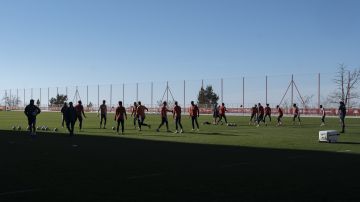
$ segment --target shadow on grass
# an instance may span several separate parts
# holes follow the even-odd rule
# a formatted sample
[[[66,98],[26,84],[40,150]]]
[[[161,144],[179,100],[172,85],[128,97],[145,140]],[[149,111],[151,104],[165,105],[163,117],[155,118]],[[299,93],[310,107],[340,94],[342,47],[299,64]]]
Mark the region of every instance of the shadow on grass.
[[[354,145],[360,145],[360,142],[338,142],[335,144],[341,144]]]
[[[360,156],[355,154],[279,149],[258,148],[182,143],[125,138],[108,136],[81,135],[72,137],[51,133],[32,138],[24,133],[8,131],[0,131],[0,155],[1,159],[0,174],[0,201],[183,201],[360,201],[359,191],[360,187],[359,182]]]

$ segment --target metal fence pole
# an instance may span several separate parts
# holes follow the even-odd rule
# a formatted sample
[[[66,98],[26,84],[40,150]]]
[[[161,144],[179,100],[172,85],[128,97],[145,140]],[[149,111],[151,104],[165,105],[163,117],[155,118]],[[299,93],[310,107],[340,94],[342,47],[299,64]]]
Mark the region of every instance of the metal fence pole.
[[[24,93],[23,91],[24,95],[24,98],[23,96],[24,100],[24,108],[26,105],[26,99],[25,101],[26,97],[26,91],[24,87]]]
[[[167,80],[166,87],[166,92],[167,100],[166,100],[168,104],[169,93],[168,95],[169,91],[169,85]]]
[[[153,108],[153,82],[151,82],[151,108]]]
[[[268,102],[268,78],[266,75],[266,89],[265,87],[266,91],[265,104],[269,103]]]
[[[123,82],[122,87],[122,97],[123,103],[125,106],[125,85]]]
[[[136,83],[136,101],[138,102],[139,101],[138,96],[138,83]]]
[[[242,89],[242,100],[243,110],[245,107],[245,77],[243,77],[242,82],[243,87],[242,85],[243,88]]]
[[[40,96],[39,97],[40,105],[39,108],[41,106],[42,100],[42,91],[40,87]]]
[[[292,107],[294,103],[294,78],[292,73],[291,82],[291,106],[289,107]]]
[[[50,104],[50,88],[48,86],[48,108]]]
[[[184,79],[183,84],[183,92],[184,90],[183,95],[183,105],[185,111],[186,101],[186,82]]]
[[[31,88],[31,99],[33,99],[33,88]]]
[[[87,106],[89,106],[89,89],[87,84],[86,88],[86,92],[87,102]]]
[[[98,96],[97,94],[98,98],[98,103],[97,107],[101,106],[100,105],[100,86],[98,83]]]
[[[321,83],[321,76],[319,72],[318,77],[318,108],[320,109],[321,100],[320,100],[321,86],[320,87]]]
[[[12,94],[12,90],[10,88],[9,93],[9,101],[10,109],[13,105]]]
[[[17,94],[16,97],[17,95],[16,100],[16,104],[18,108],[19,106],[18,107],[19,103],[19,92],[17,88],[17,92],[16,90]]]
[[[221,103],[225,102],[223,100],[223,78],[221,78]]]
[[[112,84],[110,84],[110,110],[112,106]]]

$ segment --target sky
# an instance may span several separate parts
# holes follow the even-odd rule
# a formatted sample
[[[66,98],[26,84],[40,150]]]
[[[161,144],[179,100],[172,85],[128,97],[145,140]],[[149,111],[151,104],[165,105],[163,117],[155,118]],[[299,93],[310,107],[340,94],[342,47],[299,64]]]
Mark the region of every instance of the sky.
[[[59,1],[39,0],[0,0],[0,69],[2,77],[0,81],[0,89],[54,86],[121,83],[131,83],[138,82],[212,78],[239,78],[243,76],[262,77],[266,75],[314,74],[319,72],[334,73],[341,62],[352,68],[360,67],[360,1],[354,0],[137,0],[63,0]]]

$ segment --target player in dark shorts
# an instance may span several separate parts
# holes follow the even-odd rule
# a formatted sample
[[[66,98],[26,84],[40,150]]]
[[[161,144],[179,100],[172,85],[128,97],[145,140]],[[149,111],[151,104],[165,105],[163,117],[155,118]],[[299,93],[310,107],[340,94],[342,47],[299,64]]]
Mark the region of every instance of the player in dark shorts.
[[[346,107],[344,102],[342,101],[340,101],[340,105],[338,110],[341,126],[342,128],[341,133],[345,133],[345,123],[346,111]]]
[[[145,117],[146,119],[145,110],[148,111],[148,108],[142,105],[140,101],[138,103],[137,111],[136,111],[138,123],[139,129],[140,132],[142,130],[142,126],[147,126],[150,130],[151,126],[152,125],[144,123]]]
[[[81,101],[78,101],[78,103],[75,107],[76,114],[77,118],[78,121],[79,119],[79,128],[81,132],[82,129],[83,117],[83,115],[85,119],[86,117],[84,112],[84,108]]]
[[[181,121],[181,107],[179,106],[177,101],[175,101],[175,106],[173,110],[173,118],[175,119],[175,123],[176,129],[175,133],[183,133],[183,127]],[[179,128],[178,128],[180,125],[180,131],[178,130]]]
[[[165,101],[164,100],[163,105],[161,109],[160,116],[161,114],[161,123],[157,129],[156,131],[159,132],[161,127],[165,124],[166,126],[167,132],[170,132],[168,122],[167,112],[173,112],[173,111],[168,109],[167,106],[167,102]]]
[[[271,109],[269,105],[270,104],[266,104],[265,110],[265,114],[264,119],[265,125],[267,125],[266,120],[266,119],[268,116],[271,123]]]
[[[225,114],[227,111],[227,110],[224,103],[222,103],[220,107],[219,105],[219,118],[218,122],[221,122],[222,125],[222,119],[224,118],[226,125],[227,123],[227,119]]]
[[[77,117],[77,113],[74,107],[72,102],[69,102],[69,106],[67,108],[64,113],[64,117],[66,124],[66,126],[70,134],[70,136],[73,136],[74,134],[74,128],[76,121]]]
[[[124,129],[125,119],[127,119],[127,116],[125,107],[123,107],[122,101],[120,101],[118,102],[119,106],[116,108],[115,117],[115,121],[117,121],[117,132],[119,135],[119,127],[121,123],[121,127],[122,135],[124,135]]]
[[[282,120],[281,120],[283,116],[283,111],[278,104],[276,107],[277,111],[278,109],[277,125],[278,126],[282,125]]]
[[[258,114],[257,123],[257,127],[258,127],[260,126],[260,122],[264,122],[264,112],[265,114],[264,107],[260,104],[262,103],[258,103]]]
[[[131,108],[132,114],[131,112],[131,116],[133,116],[133,123],[135,130],[136,128],[136,122],[138,121],[137,116],[137,109],[138,105],[137,102],[134,102],[134,104]]]
[[[28,119],[28,126],[30,134],[31,135],[36,135],[36,119],[37,115],[41,113],[41,111],[39,107],[34,104],[34,100],[32,98],[30,101],[30,104],[26,106],[24,112]]]
[[[103,129],[107,128],[106,127],[107,117],[107,109],[106,102],[107,101],[103,100],[103,104],[101,105],[100,106],[98,110],[98,115],[100,111],[100,115],[101,117],[100,120],[100,128],[102,128],[102,124],[104,120],[104,124]]]
[[[257,119],[258,109],[256,104],[255,103],[254,107],[251,108],[251,116],[249,121],[249,125],[251,125],[253,122],[253,124],[255,123]]]
[[[198,106],[194,104],[194,101],[191,101],[191,105],[189,109],[189,113],[192,121],[192,131],[196,130],[195,129],[195,123],[197,127],[197,131],[199,131],[199,129],[198,118],[200,114]]]
[[[217,104],[215,103],[213,107],[213,124],[216,125],[218,124],[219,113],[219,109]]]
[[[320,112],[322,116],[321,121],[321,125],[319,126],[325,126],[325,121],[326,113],[324,108],[321,104],[320,107]]]
[[[66,126],[63,124],[65,123],[65,119],[64,114],[66,110],[68,107],[67,103],[65,101],[62,108],[61,107],[62,119],[62,127]]]
[[[298,120],[298,124],[301,125],[300,112],[300,111],[296,104],[293,104],[293,126],[295,123],[296,117]]]

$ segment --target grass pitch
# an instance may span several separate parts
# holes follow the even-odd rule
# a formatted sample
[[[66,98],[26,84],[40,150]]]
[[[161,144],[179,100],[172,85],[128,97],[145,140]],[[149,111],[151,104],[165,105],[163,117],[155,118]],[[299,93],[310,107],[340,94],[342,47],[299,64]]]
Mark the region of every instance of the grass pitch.
[[[257,127],[248,125],[248,117],[228,117],[229,121],[236,123],[238,127],[200,125],[200,132],[191,132],[190,120],[183,115],[184,134],[166,133],[164,126],[161,132],[154,132],[161,120],[158,115],[148,116],[146,121],[152,125],[151,129],[144,128],[142,132],[135,130],[130,117],[126,123],[125,135],[118,135],[111,129],[115,124],[112,113],[109,117],[107,129],[99,129],[99,121],[95,114],[88,114],[85,120],[83,132],[77,132],[75,137],[68,137],[66,130],[60,127],[60,113],[41,113],[38,118],[38,126],[46,125],[51,129],[55,127],[60,130],[56,133],[39,131],[36,138],[29,137],[25,131],[26,119],[22,112],[0,112],[0,154],[1,158],[0,173],[0,201],[359,201],[360,137],[358,119],[347,119],[347,132],[339,137],[339,144],[318,143],[318,130],[339,129],[338,118],[327,118],[327,126],[321,127],[319,118],[303,118],[302,126],[293,125],[289,118],[284,118],[284,127],[275,127],[275,120],[268,126]],[[210,116],[201,116],[199,123],[212,120]],[[11,126],[22,126],[23,131],[12,131]],[[174,125],[169,117],[170,127],[174,132]]]

